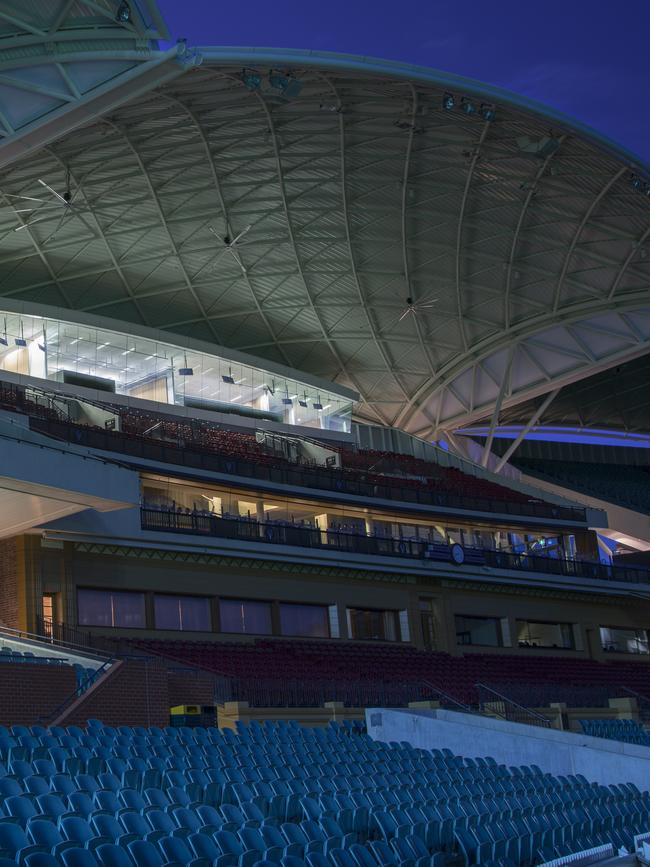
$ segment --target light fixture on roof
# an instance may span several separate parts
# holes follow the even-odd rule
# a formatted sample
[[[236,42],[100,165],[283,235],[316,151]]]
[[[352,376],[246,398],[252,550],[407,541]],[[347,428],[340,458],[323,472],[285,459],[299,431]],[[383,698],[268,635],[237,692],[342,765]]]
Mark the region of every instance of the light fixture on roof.
[[[442,106],[443,110],[448,111],[452,111],[455,107],[456,103],[455,98],[451,93],[445,93],[442,100]]]
[[[632,175],[630,182],[632,187],[637,190],[642,191],[644,190],[645,185],[642,179],[637,175]]]
[[[282,398],[282,404],[292,406],[293,404],[293,398],[290,397],[288,393],[288,387],[286,387],[285,392],[285,397]]]
[[[29,228],[33,225],[48,219],[62,206],[63,210],[59,220],[53,231],[42,243],[47,243],[55,237],[62,227],[66,219],[70,215],[76,216],[94,237],[96,232],[83,215],[74,200],[79,191],[78,185],[74,195],[71,191],[71,178],[69,169],[66,169],[66,179],[64,192],[61,194],[39,177],[38,181],[55,199],[9,194],[4,194],[6,198],[18,199],[28,202],[34,202],[38,204],[15,209],[16,214],[32,212],[45,212],[27,219],[13,230],[17,232]]]
[[[24,336],[23,324],[21,320],[20,325],[20,333],[21,331],[20,337],[15,337],[15,345],[21,347],[27,347],[27,342]]]
[[[472,115],[477,113],[477,108],[474,102],[470,99],[464,96],[461,101],[460,109],[467,115]]]
[[[178,374],[181,376],[193,376],[194,372],[192,367],[188,367],[187,356],[185,353],[184,358],[184,367],[178,369]]]
[[[238,252],[238,247],[244,243],[242,239],[250,230],[252,226],[248,225],[233,238],[228,233],[224,236],[219,235],[214,227],[208,226],[209,230],[223,245],[216,258],[218,260],[224,252],[229,252],[240,268],[243,273],[246,274],[246,269],[242,261]]]
[[[271,69],[268,76],[268,81],[269,87],[261,93],[267,101],[279,104],[285,104],[290,100],[296,98],[301,93],[303,85],[302,82],[289,72],[285,72]]]
[[[541,159],[545,159],[553,155],[558,149],[561,143],[559,139],[550,135],[536,139],[526,136],[521,136],[515,139],[517,146],[521,152],[535,156]]]
[[[307,408],[308,407],[307,398],[307,393],[305,392],[303,396],[303,398],[298,401],[299,405],[303,408]]]
[[[435,298],[429,301],[417,302],[409,295],[406,299],[406,308],[399,318],[398,322],[400,322],[408,316],[411,315],[416,316],[419,312],[432,307],[436,304],[439,299]]]
[[[248,68],[244,68],[241,73],[241,79],[245,87],[252,92],[260,89],[262,78],[261,74],[255,70]]]
[[[230,367],[229,370],[229,374],[227,375],[222,375],[222,381],[227,384],[234,385],[235,381],[232,375],[232,371]]]
[[[320,395],[317,396],[317,401],[312,404],[313,408],[317,410],[322,410],[323,406],[321,402]]]
[[[486,103],[482,103],[479,110],[479,114],[485,121],[490,122],[494,121],[496,116],[496,111],[494,106]]]
[[[128,2],[126,0],[122,0],[118,7],[115,18],[116,22],[121,23],[129,23],[131,20],[131,9]]]

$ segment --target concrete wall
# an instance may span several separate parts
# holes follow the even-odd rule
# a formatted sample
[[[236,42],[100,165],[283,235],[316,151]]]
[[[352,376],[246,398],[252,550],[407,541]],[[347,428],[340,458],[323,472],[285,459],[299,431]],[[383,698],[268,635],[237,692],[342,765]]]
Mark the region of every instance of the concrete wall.
[[[468,757],[492,757],[498,762],[509,766],[537,764],[543,771],[556,775],[582,774],[590,781],[606,784],[632,781],[642,792],[650,786],[650,748],[626,743],[502,721],[476,715],[463,714],[442,710],[401,710],[369,709],[365,712],[368,732],[373,739],[388,743],[405,741],[415,747],[426,749],[447,748],[457,754]]]

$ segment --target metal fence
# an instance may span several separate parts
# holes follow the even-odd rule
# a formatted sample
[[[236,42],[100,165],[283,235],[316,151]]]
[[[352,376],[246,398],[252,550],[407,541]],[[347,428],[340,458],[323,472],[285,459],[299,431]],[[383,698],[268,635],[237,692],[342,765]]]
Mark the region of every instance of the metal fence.
[[[143,507],[141,511],[141,525],[144,529],[284,545],[361,554],[436,561],[451,561],[451,546],[430,543],[426,541],[363,535],[331,530],[323,530],[297,524],[261,522],[252,519],[223,517],[207,513],[176,510],[154,509]],[[465,562],[505,570],[523,571],[583,579],[621,582],[637,584],[650,584],[650,570],[640,567],[610,566],[594,562],[578,560],[573,561],[483,549],[467,548],[464,553]]]

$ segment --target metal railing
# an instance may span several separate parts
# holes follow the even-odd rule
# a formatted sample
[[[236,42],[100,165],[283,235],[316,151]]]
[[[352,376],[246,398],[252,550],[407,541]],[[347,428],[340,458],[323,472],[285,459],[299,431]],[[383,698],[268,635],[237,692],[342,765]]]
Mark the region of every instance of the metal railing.
[[[451,546],[418,540],[379,536],[372,536],[332,530],[322,530],[306,525],[276,522],[260,522],[254,519],[219,516],[215,514],[168,509],[153,509],[145,506],[141,508],[141,525],[143,529],[176,533],[208,536],[225,539],[276,544],[377,556],[384,556],[436,561],[451,561]],[[556,559],[525,554],[516,554],[488,549],[466,548],[465,563],[505,570],[525,571],[572,578],[642,584],[650,584],[650,570],[642,568],[611,566],[589,561]]]
[[[639,712],[639,716],[641,723],[645,726],[650,725],[650,698],[640,693],[633,689],[626,686],[622,686],[621,689],[626,695],[636,699]]]
[[[507,721],[525,724],[545,728],[551,728],[551,721],[547,718],[529,708],[523,706],[502,693],[482,683],[476,683],[475,687],[478,694],[480,713],[495,715]]]
[[[300,465],[265,463],[239,457],[220,454],[199,443],[163,441],[117,431],[89,427],[54,418],[30,417],[30,427],[62,440],[102,450],[117,452],[138,458],[172,464],[265,482],[318,490],[434,507],[449,508],[477,512],[495,513],[512,516],[559,520],[584,523],[587,516],[583,508],[557,505],[551,503],[490,498],[452,492],[444,489],[413,486],[401,486],[395,477],[391,483],[365,479],[363,471],[345,472],[340,470]]]
[[[450,708],[465,713],[476,713],[475,709],[459,700],[427,680],[423,680],[422,682],[425,687],[436,695],[442,707]]]

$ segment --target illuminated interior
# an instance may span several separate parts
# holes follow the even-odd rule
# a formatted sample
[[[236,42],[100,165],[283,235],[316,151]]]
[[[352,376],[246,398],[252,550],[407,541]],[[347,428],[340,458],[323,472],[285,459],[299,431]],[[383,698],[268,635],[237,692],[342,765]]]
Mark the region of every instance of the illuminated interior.
[[[262,369],[209,354],[137,336],[51,319],[0,312],[0,370],[44,380],[79,385],[165,404],[189,405],[199,408],[266,419],[294,426],[350,432],[352,403],[348,397],[331,391],[323,391],[298,380],[287,379]]]

